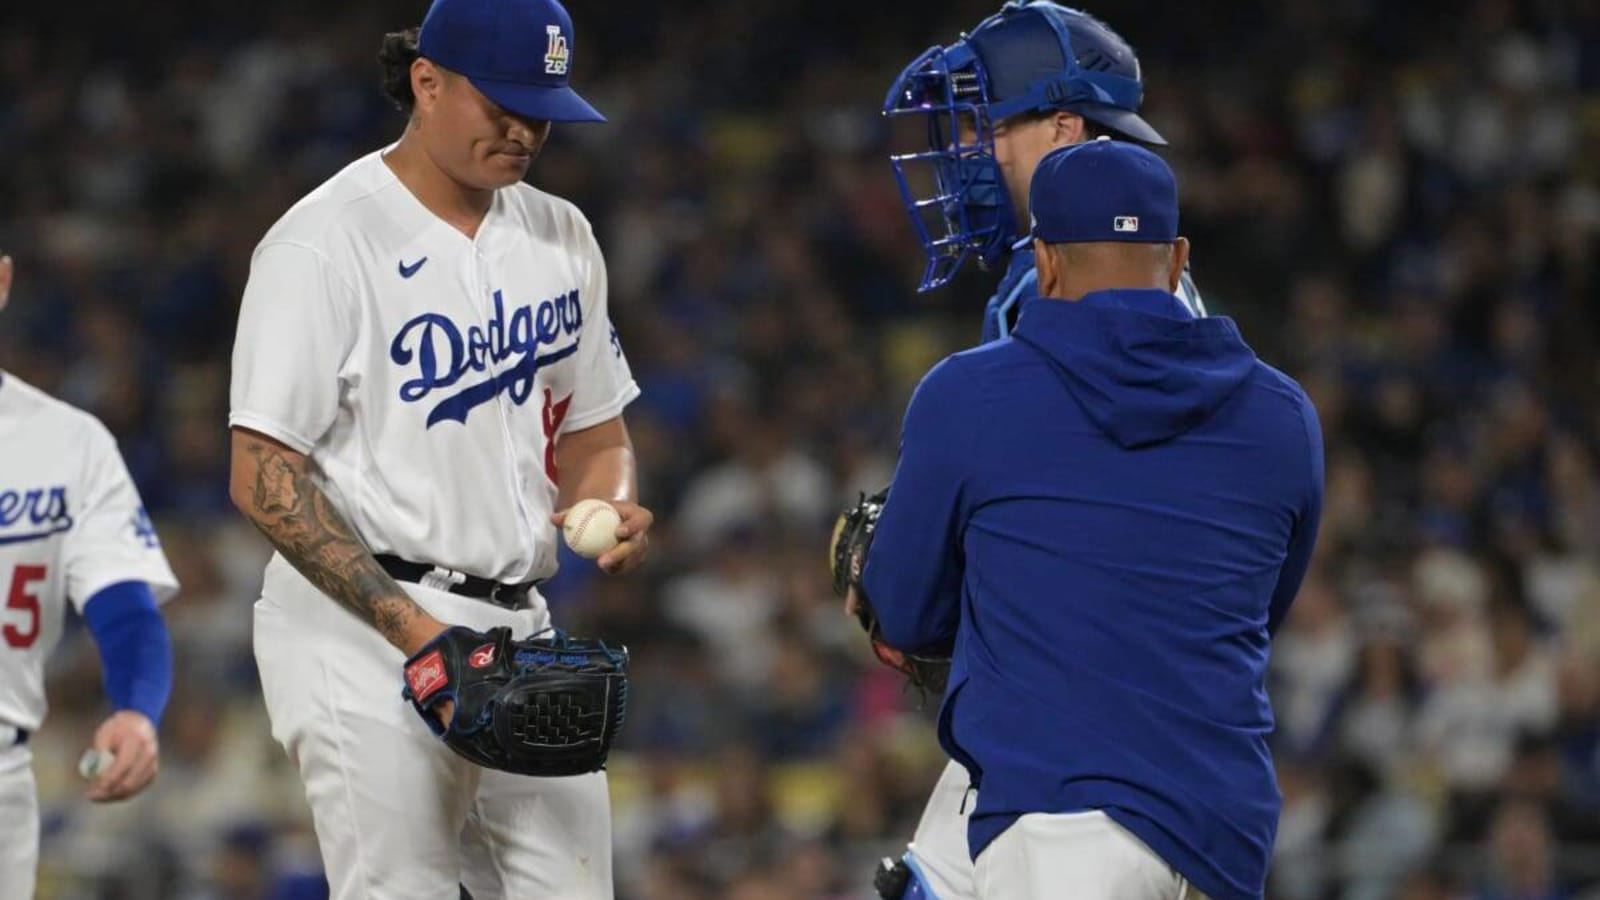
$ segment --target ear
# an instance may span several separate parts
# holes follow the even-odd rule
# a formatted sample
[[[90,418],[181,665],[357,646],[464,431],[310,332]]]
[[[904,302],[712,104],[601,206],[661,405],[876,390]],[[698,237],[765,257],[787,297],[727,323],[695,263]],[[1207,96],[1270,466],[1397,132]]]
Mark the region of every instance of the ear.
[[[418,57],[412,64],[410,70],[411,84],[417,112],[431,112],[435,105],[444,86],[444,72],[430,60]]]
[[[1056,111],[1051,118],[1052,126],[1051,149],[1081,143],[1087,138],[1085,122],[1081,115],[1065,111]]]
[[[1172,257],[1168,274],[1169,290],[1174,293],[1178,291],[1181,281],[1182,274],[1187,266],[1190,254],[1190,245],[1188,239],[1180,236],[1174,241]]]
[[[1038,239],[1034,239],[1033,245],[1039,292],[1042,297],[1057,297],[1061,273],[1058,261],[1049,245]]]

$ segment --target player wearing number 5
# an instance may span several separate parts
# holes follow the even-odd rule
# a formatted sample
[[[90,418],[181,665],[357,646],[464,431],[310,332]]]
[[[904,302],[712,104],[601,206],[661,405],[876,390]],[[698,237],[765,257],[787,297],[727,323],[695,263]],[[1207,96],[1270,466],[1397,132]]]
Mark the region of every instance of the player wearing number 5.
[[[111,761],[92,778],[87,795],[97,803],[125,799],[146,788],[156,776],[158,756],[156,729],[172,686],[171,645],[156,603],[176,593],[177,585],[111,434],[94,417],[52,398],[10,374],[0,373],[0,616],[0,900],[27,900],[33,896],[39,839],[37,803],[27,739],[45,718],[44,663],[61,636],[68,601],[81,613],[97,645],[102,661],[105,690],[115,710],[93,735],[94,749],[112,754]],[[13,261],[0,257],[0,309],[6,305],[12,281]]]
[[[639,393],[610,320],[605,265],[590,223],[575,205],[522,182],[556,124],[604,121],[568,84],[575,43],[572,19],[556,0],[435,0],[418,30],[389,34],[381,54],[385,91],[408,115],[399,141],[351,163],[285,213],[256,248],[240,312],[231,395],[234,503],[276,546],[255,611],[255,650],[272,727],[302,775],[334,898],[434,900],[456,896],[458,880],[477,898],[610,898],[612,889],[608,788],[600,764],[517,768],[508,759],[569,746],[571,734],[531,741],[533,729],[566,724],[572,706],[514,721],[481,701],[482,675],[541,658],[516,643],[552,625],[537,584],[554,573],[561,512],[582,499],[602,498],[618,510],[617,543],[596,561],[607,572],[624,572],[642,560],[652,518],[636,501],[634,456],[622,411]],[[606,701],[626,697],[614,671],[596,681]],[[592,717],[608,737],[621,716]]]

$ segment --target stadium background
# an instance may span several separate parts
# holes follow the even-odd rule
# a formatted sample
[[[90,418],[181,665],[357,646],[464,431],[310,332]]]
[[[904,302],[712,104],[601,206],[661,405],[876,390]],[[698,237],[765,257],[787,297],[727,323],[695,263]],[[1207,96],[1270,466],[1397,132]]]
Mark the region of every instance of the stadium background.
[[[1600,419],[1596,258],[1600,215],[1600,5],[1591,0],[1382,4],[1374,0],[1184,3],[1090,3],[1137,47],[1146,66],[1148,117],[1171,139],[1198,280],[1213,311],[1236,316],[1258,353],[1303,380],[1321,411],[1328,444],[1328,502],[1317,566],[1273,652],[1276,743],[1286,797],[1272,897],[1529,900],[1600,895]],[[989,276],[973,273],[932,299],[910,294],[919,262],[887,168],[878,104],[891,77],[917,51],[978,21],[991,4],[761,0],[602,4],[575,0],[577,83],[613,120],[606,126],[560,128],[532,174],[536,184],[576,200],[595,222],[610,261],[614,313],[645,395],[628,413],[659,527],[652,565],[633,581],[598,581],[572,565],[549,594],[571,629],[624,639],[635,649],[637,698],[614,770],[619,897],[860,898],[872,860],[908,837],[940,761],[922,714],[838,613],[821,565],[828,520],[840,500],[888,478],[904,396],[929,362],[975,339]],[[29,4],[0,16],[0,245],[18,259],[18,288],[0,328],[0,365],[100,415],[118,437],[187,590],[167,611],[178,647],[178,688],[163,729],[163,775],[150,793],[120,808],[90,808],[70,768],[103,710],[92,649],[80,633],[54,660],[53,717],[36,745],[45,821],[41,898],[280,898],[317,896],[315,854],[297,780],[268,736],[251,657],[248,622],[264,546],[227,506],[225,390],[234,317],[252,245],[303,191],[398,133],[402,120],[379,96],[374,56],[382,32],[417,23],[425,3],[339,3]]]

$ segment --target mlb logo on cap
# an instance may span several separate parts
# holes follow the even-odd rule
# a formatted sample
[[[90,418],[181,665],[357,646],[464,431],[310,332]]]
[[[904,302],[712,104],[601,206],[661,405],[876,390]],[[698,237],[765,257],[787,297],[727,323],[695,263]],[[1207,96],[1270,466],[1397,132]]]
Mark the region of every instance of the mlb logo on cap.
[[[1151,151],[1129,142],[1097,140],[1050,151],[1039,163],[1030,186],[1030,210],[1033,220],[1033,237],[1047,244],[1096,242],[1171,243],[1178,237],[1178,202],[1176,180],[1169,166]]]

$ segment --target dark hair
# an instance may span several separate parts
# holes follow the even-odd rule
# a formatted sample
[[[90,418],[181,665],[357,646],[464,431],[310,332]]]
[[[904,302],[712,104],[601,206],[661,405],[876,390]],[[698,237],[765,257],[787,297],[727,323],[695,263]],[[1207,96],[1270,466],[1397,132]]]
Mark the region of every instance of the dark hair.
[[[1053,109],[1028,110],[1007,118],[1006,121],[1027,124],[1047,120],[1059,112],[1071,112],[1080,116],[1084,124],[1084,141],[1091,141],[1103,136],[1121,140],[1131,140],[1113,129],[1094,121],[1076,110]]]
[[[382,86],[384,94],[403,112],[409,115],[414,107],[415,99],[411,84],[410,72],[412,64],[419,56],[418,42],[419,28],[411,28],[401,31],[387,33],[384,37],[377,58],[382,70]]]
[[[1132,140],[1108,127],[1102,125],[1084,116],[1084,141],[1093,141],[1103,136],[1123,140]]]

